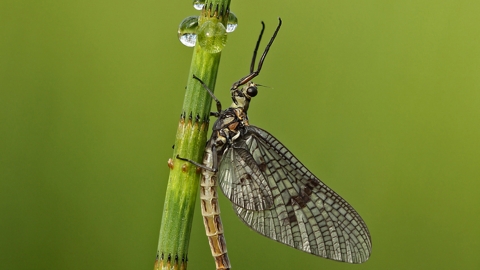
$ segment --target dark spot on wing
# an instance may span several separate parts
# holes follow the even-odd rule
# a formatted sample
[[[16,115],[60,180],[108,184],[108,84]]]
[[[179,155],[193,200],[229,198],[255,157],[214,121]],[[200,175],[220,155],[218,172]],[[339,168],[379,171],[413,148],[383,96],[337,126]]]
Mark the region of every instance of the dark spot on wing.
[[[239,179],[241,185],[247,185],[249,181],[250,183],[252,180],[252,176],[250,174],[246,173]]]
[[[289,213],[288,216],[288,221],[291,223],[295,223],[297,222],[297,218],[294,212],[295,211],[293,211]]]
[[[267,168],[267,165],[263,157],[261,156],[258,158],[260,162],[258,165],[259,169],[263,172],[265,172]]]
[[[312,190],[309,186],[305,186],[304,188],[303,186],[303,191],[306,195],[310,196],[312,194]]]
[[[307,184],[307,186],[311,189],[312,189],[317,186],[320,185],[320,181],[319,183],[318,179],[308,179]]]
[[[309,191],[310,193],[306,193],[305,188],[300,191],[299,195],[295,196],[292,196],[291,201],[292,204],[296,204],[299,205],[300,208],[302,208],[306,207],[307,202],[310,201],[310,196],[308,195],[312,193],[311,192],[310,188]]]
[[[291,198],[292,202],[292,204],[296,204],[300,206],[302,208],[304,208],[306,205],[306,201],[304,201],[304,199],[300,196],[295,196]]]
[[[260,170],[260,171],[265,172],[267,167],[266,163],[262,163],[258,164],[258,166]]]

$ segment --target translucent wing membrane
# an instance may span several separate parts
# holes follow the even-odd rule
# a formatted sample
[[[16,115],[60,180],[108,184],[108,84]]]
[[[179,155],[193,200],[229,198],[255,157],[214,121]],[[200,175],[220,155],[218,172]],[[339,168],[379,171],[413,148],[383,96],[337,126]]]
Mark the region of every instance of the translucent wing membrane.
[[[316,177],[281,143],[266,131],[255,126],[246,126],[246,133],[233,144],[226,154],[233,155],[230,166],[223,159],[220,169],[220,185],[229,199],[235,204],[234,209],[238,216],[249,226],[264,236],[306,252],[330,259],[352,263],[363,263],[369,258],[371,251],[371,244],[370,235],[365,223],[353,207]],[[259,187],[257,194],[246,195],[246,187]],[[273,207],[268,207],[269,193],[273,196]],[[239,181],[237,175],[245,175],[254,174]],[[261,194],[258,200],[251,198]],[[228,172],[221,172],[225,168]],[[268,190],[262,194],[263,189]]]
[[[271,208],[273,205],[273,197],[269,186],[266,179],[252,156],[247,149],[241,148],[229,148],[223,156],[219,168],[219,178],[222,179],[220,186],[225,195],[236,205],[245,209],[258,211]]]
[[[306,252],[329,259],[352,263],[363,263],[369,258],[372,246],[369,232],[365,223],[353,207],[316,177],[282,144],[265,130],[249,125],[247,112],[251,98],[257,95],[257,85],[251,81],[259,74],[266,56],[281,26],[281,19],[259,61],[257,70],[254,70],[256,56],[263,30],[256,44],[249,74],[233,84],[231,90],[233,104],[226,110],[222,111],[220,102],[200,79],[194,76],[205,88],[216,102],[218,111],[211,114],[218,117],[213,127],[212,135],[206,147],[203,165],[185,158],[177,157],[190,162],[202,168],[201,198],[204,223],[211,248],[218,270],[230,269],[217,195],[216,191],[217,179],[224,194],[233,202],[235,212],[248,226],[267,237]]]

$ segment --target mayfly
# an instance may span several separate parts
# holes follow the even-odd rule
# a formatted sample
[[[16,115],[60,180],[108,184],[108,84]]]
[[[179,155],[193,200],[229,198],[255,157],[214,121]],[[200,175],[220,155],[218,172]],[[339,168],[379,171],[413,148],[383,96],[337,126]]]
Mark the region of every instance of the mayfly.
[[[219,119],[214,123],[212,135],[206,146],[203,165],[188,159],[177,157],[190,162],[202,168],[201,198],[202,202],[202,213],[213,256],[215,257],[217,269],[230,269],[230,263],[228,259],[222,225],[220,220],[216,189],[217,177],[222,191],[233,204],[234,211],[243,222],[262,235],[308,253],[333,260],[351,263],[363,263],[370,257],[372,243],[368,229],[364,221],[349,203],[328,187],[307,169],[285,146],[267,131],[249,124],[247,112],[251,98],[257,95],[257,84],[250,81],[258,75],[268,52],[282,24],[281,19],[261,57],[256,70],[254,69],[257,51],[264,31],[264,24],[255,48],[249,74],[233,84],[231,90],[233,104],[222,112],[220,102],[200,79],[194,76],[209,93],[216,102],[218,112],[211,112]]]

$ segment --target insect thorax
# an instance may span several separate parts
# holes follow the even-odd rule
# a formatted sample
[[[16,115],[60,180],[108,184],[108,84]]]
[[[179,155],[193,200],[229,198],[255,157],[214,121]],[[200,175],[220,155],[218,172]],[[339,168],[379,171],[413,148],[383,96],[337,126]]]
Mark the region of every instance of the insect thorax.
[[[213,129],[213,139],[215,144],[218,151],[221,151],[224,146],[233,144],[234,141],[240,137],[245,128],[245,126],[249,125],[247,116],[242,108],[234,108],[230,107],[221,113],[221,114],[217,120],[214,124]]]

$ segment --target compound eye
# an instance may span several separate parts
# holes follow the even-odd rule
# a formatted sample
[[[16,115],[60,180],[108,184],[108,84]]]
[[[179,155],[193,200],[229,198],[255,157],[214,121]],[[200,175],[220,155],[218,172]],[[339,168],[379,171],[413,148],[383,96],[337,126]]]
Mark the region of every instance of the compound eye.
[[[246,92],[248,96],[249,95],[250,97],[254,97],[256,96],[258,92],[256,87],[254,86],[250,86],[252,87],[248,87]]]

